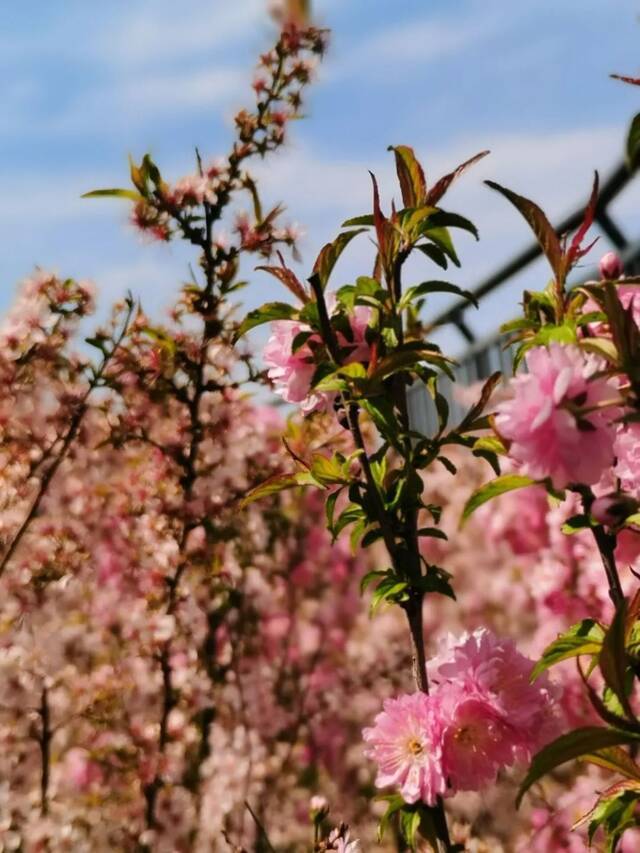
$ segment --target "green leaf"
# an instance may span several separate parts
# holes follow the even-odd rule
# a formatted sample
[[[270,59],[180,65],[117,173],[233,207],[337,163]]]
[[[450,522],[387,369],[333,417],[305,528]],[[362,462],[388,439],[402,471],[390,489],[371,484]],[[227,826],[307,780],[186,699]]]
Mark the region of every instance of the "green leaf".
[[[334,538],[337,538],[344,528],[351,524],[366,520],[362,508],[355,504],[351,504],[345,508],[336,520],[332,531]]]
[[[434,228],[430,227],[424,232],[424,236],[434,243],[458,268],[461,265],[457,255],[450,235],[447,229],[443,227],[439,228]]]
[[[327,392],[345,390],[352,384],[358,384],[358,379],[362,384],[367,378],[366,368],[360,362],[353,362],[338,369],[324,376],[316,383],[312,383],[312,387],[319,392]]]
[[[341,227],[364,226],[374,226],[374,219],[373,214],[366,214],[364,215],[357,216],[347,220],[342,223]]]
[[[482,450],[483,451],[488,451],[500,455],[506,454],[506,448],[500,439],[496,436],[483,436],[475,440],[473,446],[473,450],[476,451]]]
[[[540,659],[536,664],[531,673],[531,681],[535,680],[539,675],[560,661],[586,654],[592,655],[600,653],[605,632],[599,623],[591,619],[585,619],[570,628],[546,647]]]
[[[635,780],[624,780],[613,785],[600,793],[594,806],[581,818],[573,825],[572,830],[589,820],[588,841],[590,846],[599,827],[603,829],[606,844],[603,853],[615,853],[619,841],[626,830],[638,825],[635,815],[640,794],[640,787]]]
[[[336,457],[328,458],[321,454],[316,454],[312,457],[311,468],[311,474],[321,485],[347,484],[349,480],[346,474],[343,466]]]
[[[488,378],[483,385],[477,402],[471,407],[458,427],[458,432],[462,432],[472,427],[477,419],[483,412],[497,386],[503,377],[500,371],[497,371],[492,374]]]
[[[319,485],[310,475],[307,471],[290,474],[276,474],[269,478],[259,485],[248,492],[239,503],[239,507],[242,509],[254,502],[263,498],[287,489],[303,485]]]
[[[435,364],[450,375],[451,371],[447,361],[451,362],[431,345],[424,344],[412,345],[408,344],[398,349],[379,361],[375,369],[369,377],[373,380],[383,380],[396,373],[414,368],[424,362]]]
[[[446,270],[448,266],[447,256],[439,247],[434,244],[420,244],[415,247],[429,258],[440,267]]]
[[[431,527],[423,527],[418,530],[416,534],[420,537],[422,536],[426,537],[437,538],[446,541],[448,538],[445,532],[439,528]]]
[[[573,326],[565,324],[559,325],[547,324],[540,329],[535,336],[532,342],[533,345],[547,345],[551,343],[573,344],[577,342],[577,337],[576,330]]]
[[[360,585],[360,593],[363,594],[366,590],[369,585],[375,581],[384,577],[388,575],[388,571],[377,570],[373,570],[366,573],[361,580]]]
[[[402,145],[398,146],[389,146],[388,150],[394,151],[396,168],[403,201],[405,207],[415,208],[423,205],[426,198],[427,191],[426,182],[423,170],[412,148],[408,146]]]
[[[594,524],[589,516],[584,514],[577,514],[567,519],[563,524],[560,530],[566,535],[572,535],[586,529],[588,529],[594,526]]]
[[[599,666],[605,682],[611,689],[618,699],[629,719],[635,719],[629,704],[627,693],[626,676],[628,665],[628,658],[626,650],[626,618],[627,606],[624,600],[617,610],[613,620],[603,640],[599,660]]]
[[[384,395],[365,398],[359,402],[362,407],[371,418],[386,440],[395,447],[399,448],[399,437],[400,427],[395,414],[393,404],[389,397]]]
[[[408,288],[403,297],[398,307],[401,311],[413,300],[431,293],[453,293],[471,302],[475,307],[479,307],[477,301],[472,293],[452,283],[444,281],[434,280],[432,281],[425,281],[418,285]]]
[[[613,747],[604,748],[593,753],[582,756],[580,760],[599,766],[624,776],[627,778],[640,781],[640,768],[625,750],[618,746],[611,746]]]
[[[581,338],[578,342],[578,346],[584,350],[598,355],[615,365],[618,363],[619,355],[618,350],[614,343],[610,339],[600,338]]]
[[[317,276],[322,288],[325,288],[335,265],[340,256],[346,247],[354,237],[366,230],[361,228],[356,230],[341,233],[334,241],[325,245],[321,250],[317,258],[313,268],[313,275]]]
[[[407,582],[402,580],[390,570],[385,577],[379,582],[373,593],[370,606],[370,614],[373,615],[383,602],[397,602],[406,599],[409,586]]]
[[[405,806],[405,801],[399,794],[391,794],[375,798],[388,801],[387,809],[381,818],[378,825],[377,839],[379,844],[382,841],[386,830],[389,824],[391,818]]]
[[[292,320],[298,317],[298,310],[294,307],[285,303],[279,302],[271,302],[249,312],[240,325],[234,336],[235,342],[250,330],[266,323],[281,320]]]
[[[430,215],[429,220],[430,224],[434,226],[451,227],[462,229],[470,233],[478,240],[479,236],[476,226],[468,219],[458,214],[449,212],[439,209]]]
[[[343,489],[337,489],[329,495],[326,501],[325,508],[325,514],[327,523],[327,527],[330,532],[333,529],[335,508],[337,500],[342,490]]]
[[[640,112],[634,116],[630,126],[627,138],[626,150],[627,162],[631,170],[635,170],[638,166],[640,162]]]
[[[515,474],[505,474],[483,485],[473,493],[465,505],[462,516],[463,523],[471,516],[476,509],[488,501],[493,499],[498,496],[513,490],[536,484],[536,481],[527,476]]]
[[[400,829],[403,837],[412,850],[415,850],[417,835],[420,826],[421,818],[420,812],[417,808],[413,809],[408,808],[401,810],[400,817]]]
[[[101,189],[92,191],[82,194],[81,198],[91,198],[110,197],[121,198],[136,202],[142,200],[143,196],[135,190],[115,188],[109,189]]]
[[[592,726],[577,729],[561,736],[546,746],[535,755],[531,763],[530,769],[520,787],[516,801],[516,808],[519,806],[526,791],[543,776],[566,762],[591,754],[602,749],[623,744],[638,743],[639,737],[635,735],[610,728]]]
[[[421,577],[414,585],[426,594],[434,593],[443,595],[454,600],[456,599],[455,593],[450,582],[452,576],[443,569],[435,565],[429,565],[426,574]]]
[[[488,186],[500,193],[511,202],[526,220],[536,237],[557,279],[562,281],[563,275],[563,253],[559,238],[541,208],[532,201],[492,181],[484,181]]]

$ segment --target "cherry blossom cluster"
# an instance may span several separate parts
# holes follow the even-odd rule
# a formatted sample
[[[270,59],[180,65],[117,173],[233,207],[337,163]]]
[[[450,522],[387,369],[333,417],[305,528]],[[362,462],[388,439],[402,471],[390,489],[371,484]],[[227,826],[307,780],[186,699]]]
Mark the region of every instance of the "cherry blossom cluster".
[[[519,761],[527,761],[535,751],[557,733],[557,720],[554,714],[554,692],[547,678],[530,684],[533,662],[519,653],[511,641],[500,640],[484,628],[457,638],[450,637],[447,644],[428,666],[434,687],[429,694],[418,692],[387,700],[373,727],[364,730],[367,753],[379,766],[376,784],[381,787],[395,786],[408,804],[420,801],[433,806],[439,796],[449,796],[459,791],[477,791],[494,781],[500,769]]]

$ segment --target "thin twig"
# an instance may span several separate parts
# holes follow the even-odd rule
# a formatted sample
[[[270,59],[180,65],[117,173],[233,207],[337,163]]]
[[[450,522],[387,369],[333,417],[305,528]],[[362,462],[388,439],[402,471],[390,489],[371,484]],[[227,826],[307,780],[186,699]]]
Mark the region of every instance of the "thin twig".
[[[128,329],[134,304],[130,302],[121,332],[110,352],[104,355],[101,365],[95,373],[87,389],[77,405],[76,410],[71,419],[69,428],[63,440],[59,453],[40,479],[40,486],[27,514],[7,547],[0,561],[0,578],[34,518],[37,514],[50,485],[62,462],[66,459],[68,452],[76,437],[88,408],[88,399],[98,385],[104,374],[108,365],[120,346]]]

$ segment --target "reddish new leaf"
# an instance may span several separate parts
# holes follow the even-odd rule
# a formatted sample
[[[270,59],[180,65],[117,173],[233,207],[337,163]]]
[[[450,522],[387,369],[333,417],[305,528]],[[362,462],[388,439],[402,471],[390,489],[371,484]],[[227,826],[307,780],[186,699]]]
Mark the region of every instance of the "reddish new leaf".
[[[581,245],[583,240],[594,221],[597,203],[599,183],[599,178],[597,170],[594,176],[594,180],[591,195],[585,211],[583,220],[571,243],[567,253],[567,257],[566,261],[567,271],[572,267],[574,263],[586,254],[593,246],[596,241],[593,241],[586,249],[581,249]]]
[[[561,244],[555,231],[541,208],[532,201],[492,181],[484,182],[491,188],[497,191],[507,198],[518,210],[528,223],[535,235],[558,281],[563,281],[563,254]]]
[[[256,270],[264,271],[270,274],[276,278],[283,284],[304,304],[310,299],[303,285],[292,270],[287,267],[280,252],[277,253],[281,264],[281,267],[269,266],[257,266]]]
[[[609,75],[613,78],[632,85],[640,86],[640,78],[635,78],[627,76],[615,74]]]
[[[489,154],[490,150],[484,150],[461,164],[452,172],[442,177],[429,191],[426,198],[426,204],[435,207],[447,191],[452,183],[468,168]]]
[[[427,193],[426,179],[422,168],[411,147],[407,146],[390,146],[389,149],[394,151],[397,172],[404,206],[408,208],[420,207],[424,204]]]

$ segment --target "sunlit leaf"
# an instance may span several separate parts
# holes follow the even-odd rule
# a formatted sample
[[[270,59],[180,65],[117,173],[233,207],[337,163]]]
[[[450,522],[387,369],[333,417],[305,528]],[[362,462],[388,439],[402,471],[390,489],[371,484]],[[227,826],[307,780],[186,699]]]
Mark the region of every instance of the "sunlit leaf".
[[[294,307],[285,303],[277,302],[274,302],[265,304],[259,308],[249,312],[240,325],[235,335],[236,341],[250,330],[263,324],[279,320],[288,320],[295,319],[298,315],[298,310]]]
[[[413,149],[408,146],[388,146],[394,152],[396,165],[396,169],[401,189],[402,197],[405,207],[418,207],[424,204],[427,190],[425,176],[422,168],[414,153]]]
[[[602,749],[623,744],[639,743],[640,736],[610,728],[593,726],[576,729],[558,738],[546,746],[535,755],[531,763],[530,769],[520,787],[515,805],[519,806],[526,791],[536,782],[545,775],[559,766],[567,762],[598,751]]]
[[[465,505],[462,516],[462,522],[466,521],[481,505],[501,495],[519,488],[523,488],[535,484],[536,481],[527,476],[515,474],[505,474],[485,484],[475,491],[468,500]]]
[[[549,668],[561,661],[582,655],[588,655],[599,654],[602,647],[605,631],[599,623],[591,619],[585,619],[570,628],[547,646],[532,671],[531,676],[532,681]]]
[[[313,268],[313,274],[317,275],[323,290],[326,286],[330,276],[337,261],[344,250],[353,238],[365,230],[361,228],[355,230],[341,233],[334,241],[325,245],[321,250],[317,258]]]
[[[81,198],[90,198],[109,197],[122,198],[131,201],[138,201],[143,200],[143,196],[135,190],[115,188],[110,189],[101,189],[92,191],[82,194]]]

